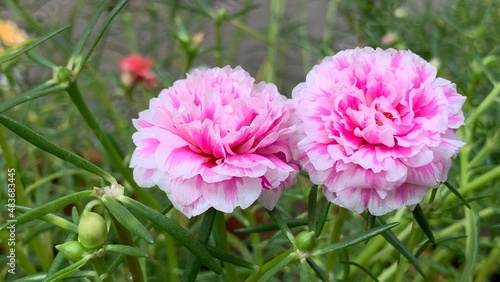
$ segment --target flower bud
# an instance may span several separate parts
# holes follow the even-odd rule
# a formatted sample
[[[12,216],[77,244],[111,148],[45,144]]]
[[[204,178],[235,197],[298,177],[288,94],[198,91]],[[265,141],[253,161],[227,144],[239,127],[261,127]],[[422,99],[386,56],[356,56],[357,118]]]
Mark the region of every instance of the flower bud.
[[[55,75],[57,82],[61,83],[63,82],[67,82],[71,81],[74,77],[73,76],[73,72],[65,67],[57,67],[55,70]]]
[[[70,241],[59,245],[56,245],[55,248],[63,254],[69,260],[74,262],[79,260],[87,253],[87,249],[80,243],[82,242],[74,241]]]
[[[96,213],[86,210],[84,210],[79,223],[78,228],[79,240],[83,246],[87,248],[92,249],[96,248],[104,244],[107,240],[108,235],[106,223],[103,217]]]
[[[300,251],[307,252],[312,250],[316,245],[316,236],[314,231],[303,231],[296,236],[295,241],[295,245]]]

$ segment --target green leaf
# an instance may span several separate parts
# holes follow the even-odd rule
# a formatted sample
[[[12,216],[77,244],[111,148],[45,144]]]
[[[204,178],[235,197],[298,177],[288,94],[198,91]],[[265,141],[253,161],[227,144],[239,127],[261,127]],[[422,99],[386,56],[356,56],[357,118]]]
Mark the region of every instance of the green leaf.
[[[369,270],[360,264],[357,263],[352,261],[341,261],[341,263],[346,264],[357,266],[359,268],[372,278],[374,282],[379,282],[379,281],[376,276],[377,275],[372,274]]]
[[[274,231],[279,229],[278,225],[276,223],[272,222],[268,222],[247,227],[234,229],[234,232],[239,233],[257,233],[269,231]],[[308,223],[308,219],[306,218],[295,218],[293,219],[285,220],[286,225],[290,228],[307,225]]]
[[[54,36],[63,31],[69,27],[69,25],[60,28],[40,38],[32,43],[29,44],[16,51],[5,56],[0,56],[0,64],[2,64],[8,61],[12,60],[30,50],[49,39]]]
[[[0,105],[0,114],[7,110],[13,107],[28,101],[42,97],[53,93],[57,91],[62,90],[67,86],[62,84],[56,85],[52,85],[45,83],[42,85],[15,97],[7,101],[2,102]]]
[[[270,215],[272,219],[277,225],[283,234],[287,237],[289,241],[293,243],[294,242],[294,238],[292,233],[288,226],[279,213],[276,209],[275,207],[274,209],[270,210],[267,211],[269,215]]]
[[[315,231],[316,229],[316,221],[317,217],[316,212],[317,196],[317,192],[318,186],[314,184],[311,188],[308,198],[308,218],[309,230],[311,231]]]
[[[465,259],[465,265],[458,281],[461,282],[465,282],[469,281],[473,274],[473,271],[476,264],[476,260],[478,249],[479,242],[478,241],[478,227],[476,223],[476,219],[478,216],[476,213],[475,209],[466,209],[465,212],[465,226],[467,238],[466,240]]]
[[[84,30],[80,36],[80,38],[73,50],[73,52],[67,65],[67,68],[71,70],[77,58],[80,54],[86,41],[87,41],[94,27],[101,16],[104,10],[109,3],[108,1],[102,1],[101,5],[93,12],[93,16],[92,17],[87,23]]]
[[[85,55],[84,55],[80,65],[77,68],[77,72],[76,70],[77,74],[80,68],[87,62],[92,54],[98,43],[109,26],[114,18],[118,13],[125,5],[128,1],[129,0],[123,0],[118,3],[108,15],[104,21],[103,25],[98,30],[96,38],[95,38],[90,47],[87,51]]]
[[[329,281],[326,275],[323,271],[312,259],[313,258],[308,257],[307,259],[306,257],[306,261],[314,272],[316,273],[321,280],[321,281],[326,282],[328,282]]]
[[[435,239],[430,226],[420,205],[421,204],[417,204],[412,212],[415,219],[424,233],[431,242],[434,246],[435,244]]]
[[[77,201],[85,199],[91,197],[95,197],[95,191],[90,190],[83,191],[77,192],[64,196],[33,209],[17,217],[16,225],[20,225],[26,223],[35,219],[40,219],[44,216],[48,214],[66,206]],[[0,229],[1,230],[8,226],[8,223],[5,223]]]
[[[48,282],[59,281],[66,277],[83,266],[88,262],[89,258],[90,257],[83,257],[82,259],[74,263],[69,265],[69,266],[58,271],[52,275],[48,277],[47,276],[45,281],[44,279],[44,282]]]
[[[301,258],[300,261],[299,280],[300,278],[299,282],[309,282],[309,273],[307,265],[306,260],[305,258]]]
[[[322,206],[320,212],[318,219],[316,223],[316,228],[315,233],[318,237],[320,235],[325,224],[328,214],[329,209],[331,205],[332,204],[328,201],[325,201]]]
[[[205,246],[208,251],[214,258],[236,265],[240,266],[245,268],[252,269],[256,268],[256,265],[252,263],[237,257],[219,248],[209,245]]]
[[[206,246],[210,237],[214,224],[216,218],[217,212],[214,208],[210,208],[204,213],[203,218],[198,233],[197,238],[199,242]],[[181,281],[186,282],[195,281],[200,270],[201,265],[201,261],[195,256],[191,254],[184,269],[184,272]]]
[[[294,250],[294,248],[290,248],[290,249],[277,256],[268,262],[263,265],[258,271],[249,276],[246,282],[265,281],[269,281],[269,279],[285,266],[289,264],[291,261],[297,257],[297,253]]]
[[[365,231],[355,235],[347,237],[334,244],[319,250],[312,253],[313,256],[319,255],[323,255],[334,251],[340,249],[353,245],[383,233],[384,232],[400,224],[396,222],[397,223],[386,224],[388,225],[379,226],[370,230]]]
[[[38,274],[26,276],[23,277],[12,281],[13,282],[27,282],[44,281],[48,274],[46,273],[38,273]],[[97,278],[97,273],[94,271],[88,271],[90,270],[84,271],[78,271],[78,270],[73,272],[69,275],[65,277],[68,278]]]
[[[153,238],[150,233],[140,221],[129,211],[123,206],[116,201],[112,196],[106,194],[102,196],[102,201],[110,213],[114,216],[116,220],[132,233],[143,239],[145,241],[151,244],[154,242]]]
[[[220,273],[221,269],[219,265],[212,257],[201,242],[194,238],[191,234],[168,218],[157,211],[137,201],[125,196],[122,196],[118,198],[123,204],[131,210],[145,217],[155,224],[164,231],[169,234],[192,253],[199,258],[202,262],[204,264],[216,273]]]
[[[449,182],[446,181],[442,183],[452,192],[467,208],[471,209],[471,207],[467,201],[456,188],[452,186]]]
[[[22,138],[39,148],[47,152],[73,164],[99,176],[112,183],[116,183],[116,180],[108,173],[94,164],[74,153],[55,145],[45,138],[23,125],[14,120],[3,115],[0,115],[0,123]]]
[[[141,257],[148,257],[148,253],[144,250],[140,248],[129,246],[127,245],[114,244],[110,245],[107,245],[103,248],[107,251],[115,252],[126,255],[130,256]]]
[[[78,232],[78,230],[77,226],[73,223],[61,217],[49,213],[41,217],[40,219],[47,222],[55,225],[63,229],[76,233]],[[32,208],[17,205],[15,210],[24,214],[33,210]]]
[[[435,245],[438,245],[442,243],[447,241],[465,238],[468,236],[464,235],[459,235],[457,236],[452,236],[443,238],[436,240]],[[418,258],[425,250],[431,243],[428,239],[422,246],[421,245],[417,251],[416,251],[414,255]]]
[[[384,232],[383,231],[382,235],[386,240],[389,243],[399,252],[408,259],[409,262],[413,264],[418,272],[424,277],[425,277],[424,273],[417,259],[407,247],[396,237],[392,231],[388,230]],[[378,216],[377,220],[384,224],[383,220],[379,217]]]
[[[33,50],[32,50],[28,52],[27,51],[27,56],[35,62],[52,70],[58,67],[57,65],[48,59]]]

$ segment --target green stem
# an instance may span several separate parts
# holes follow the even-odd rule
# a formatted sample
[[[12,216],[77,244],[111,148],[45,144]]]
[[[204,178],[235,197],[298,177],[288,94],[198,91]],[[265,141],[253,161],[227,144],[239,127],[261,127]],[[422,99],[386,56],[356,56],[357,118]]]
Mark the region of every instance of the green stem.
[[[333,42],[333,35],[334,23],[337,10],[337,5],[338,7],[339,0],[330,0],[328,6],[326,20],[326,24],[324,30],[323,37],[322,46],[328,48],[332,48]]]
[[[255,263],[259,266],[262,266],[264,263],[263,255],[261,245],[259,233],[250,233],[249,235],[252,247],[252,252],[254,259]],[[247,220],[248,220],[249,226],[253,226],[257,224],[256,223],[255,217],[253,213],[253,209],[246,209],[243,211]]]
[[[98,275],[100,276],[104,274],[105,275],[102,280],[99,280],[104,282],[113,281],[110,273],[108,273],[108,269],[105,262],[103,257],[101,256],[97,256],[89,261],[92,266]]]
[[[406,277],[405,277],[408,270],[408,260],[403,257],[405,256],[401,255],[400,254],[400,258],[398,262],[396,273],[394,280],[394,281],[398,281],[402,282],[406,281]],[[414,221],[413,220],[412,224],[410,236],[408,240],[407,246],[409,250],[413,250],[416,244],[417,240],[417,236],[420,232],[417,232],[419,228],[418,227],[419,225]]]
[[[67,89],[68,94],[84,119],[106,151],[111,161],[123,176],[127,182],[131,185],[138,198],[149,206],[158,209],[159,205],[151,195],[140,188],[134,180],[130,169],[124,165],[122,158],[109,138],[105,133],[86,104],[77,85],[76,80],[75,82],[70,83]]]
[[[310,46],[309,41],[308,34],[309,36],[308,27],[307,11],[306,4],[309,1],[300,0],[297,7],[298,13],[298,19],[301,25],[299,30],[299,34],[300,42],[307,42],[307,46]],[[311,55],[307,49],[303,47],[301,49],[302,63],[304,71],[304,74],[308,73],[312,67]]]
[[[172,236],[168,234],[165,234],[165,240],[167,257],[168,271],[168,277],[169,277],[168,281],[175,282],[179,281],[178,274],[177,276],[176,270],[178,267],[176,253],[176,242]]]
[[[340,238],[344,223],[346,219],[348,214],[348,210],[340,207],[337,215],[337,219],[335,221],[330,241],[330,244],[334,244],[338,242]],[[334,268],[336,261],[335,263],[336,257],[336,251],[334,251],[328,256],[326,266],[326,272],[328,276],[331,272],[333,276],[333,273]]]
[[[286,0],[270,0],[270,14],[268,34],[268,52],[266,62],[266,71],[264,75],[264,80],[268,82],[276,83],[276,61],[278,48],[278,44],[280,37],[281,22],[283,18],[285,9]]]
[[[221,67],[222,67],[223,62],[222,58],[223,58],[223,47],[222,26],[222,19],[216,19],[215,22],[215,47],[216,51],[215,54],[216,62],[216,66]]]
[[[496,83],[493,89],[479,105],[470,115],[467,119],[466,121],[466,125],[469,126],[474,125],[477,121],[483,112],[491,105],[495,102],[496,98],[500,93],[500,83]]]
[[[215,219],[214,226],[214,230],[215,240],[218,247],[223,250],[229,252],[229,246],[227,236],[227,230],[223,212],[217,212]],[[235,268],[233,264],[227,262],[223,262],[225,268],[227,272],[226,273],[225,281],[238,281],[240,280],[236,272]]]
[[[135,282],[140,282],[145,281],[143,272],[138,257],[132,256],[125,256],[127,261],[128,266],[133,280]],[[134,246],[134,241],[133,243],[132,237],[129,231],[114,218],[114,216],[111,216],[118,235],[120,240],[120,243],[125,245]]]

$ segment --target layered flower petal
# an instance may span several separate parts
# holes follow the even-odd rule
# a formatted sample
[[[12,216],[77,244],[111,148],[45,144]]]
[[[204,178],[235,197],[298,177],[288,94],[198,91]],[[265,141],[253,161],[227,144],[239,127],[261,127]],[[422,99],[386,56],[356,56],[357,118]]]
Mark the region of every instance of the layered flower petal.
[[[442,78],[436,78],[436,68],[410,51],[372,49],[368,47],[343,51],[326,58],[308,73],[305,82],[299,84],[292,92],[294,100],[297,130],[293,138],[293,153],[314,183],[323,185],[323,192],[331,202],[357,212],[368,210],[375,215],[381,215],[404,206],[411,206],[421,201],[428,189],[436,187],[446,179],[452,158],[464,144],[454,132],[464,121],[461,108],[466,98],[457,93],[454,84]]]
[[[276,86],[264,83],[254,84],[254,79],[240,67],[234,68],[227,67],[204,70],[194,70],[187,78],[175,82],[173,86],[160,92],[159,97],[151,100],[148,109],[138,114],[139,118],[133,121],[137,131],[133,136],[134,143],[137,147],[132,155],[130,166],[134,169],[134,178],[143,188],[158,185],[160,189],[164,190],[174,206],[188,217],[199,215],[211,207],[224,212],[231,212],[237,207],[246,208],[258,199],[268,209],[273,209],[282,190],[294,184],[299,168],[298,164],[293,160],[288,138],[295,132],[296,127],[291,121],[293,106],[277,90]]]

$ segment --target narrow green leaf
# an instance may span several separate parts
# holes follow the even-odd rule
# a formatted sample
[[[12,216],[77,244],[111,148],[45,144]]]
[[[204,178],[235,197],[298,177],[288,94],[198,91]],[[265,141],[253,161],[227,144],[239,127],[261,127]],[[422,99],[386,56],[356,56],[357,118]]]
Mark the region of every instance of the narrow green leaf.
[[[69,265],[69,266],[58,271],[52,275],[46,278],[45,282],[48,282],[59,281],[66,277],[83,266],[88,262],[89,258],[90,257],[83,257],[82,259],[76,262]]]
[[[299,279],[299,282],[309,282],[309,273],[307,265],[306,260],[305,258],[301,258],[300,261]]]
[[[369,270],[362,265],[352,261],[341,261],[341,263],[345,264],[354,265],[361,269],[363,271],[373,279],[373,281],[378,282],[380,282],[379,281],[376,276],[377,275],[372,274]]]
[[[214,258],[236,265],[246,268],[251,269],[255,269],[256,265],[243,259],[237,257],[219,248],[209,245],[205,246],[208,251]]]
[[[73,52],[68,63],[67,68],[71,70],[72,69],[75,62],[75,61],[80,54],[94,27],[101,16],[104,10],[109,3],[108,1],[102,1],[102,2],[93,13],[92,17],[87,23],[84,30],[80,36],[80,38],[73,50]]]
[[[28,282],[45,281],[45,278],[50,274],[44,273],[38,273],[38,274],[26,276],[23,277],[12,281],[13,282]],[[94,271],[88,271],[90,270],[84,271],[77,271],[79,270],[72,272],[70,275],[66,276],[67,279],[72,278],[97,278],[97,273]]]
[[[478,227],[476,223],[476,219],[477,215],[475,209],[469,209],[465,211],[465,226],[467,238],[466,240],[465,259],[465,265],[458,281],[461,282],[465,282],[469,281],[473,274],[474,267],[476,264],[476,260],[478,249],[479,242],[478,241]]]
[[[204,264],[216,273],[220,273],[221,269],[218,263],[211,256],[202,243],[201,243],[188,232],[177,224],[162,214],[139,202],[128,197],[122,196],[118,198],[124,205],[133,211],[145,217],[154,223],[160,228],[169,234],[185,247],[193,254],[199,258],[202,262]]]
[[[112,196],[106,194],[102,196],[102,201],[110,213],[114,216],[116,220],[132,233],[143,239],[145,241],[151,244],[154,242],[153,238],[150,233],[140,221],[129,211],[123,206],[116,201]]]
[[[55,225],[63,229],[76,233],[78,232],[78,230],[77,226],[73,223],[59,216],[50,213],[41,217],[40,219],[47,222]],[[16,211],[23,213],[23,214],[31,211],[34,209],[27,207],[21,206],[17,205],[19,206],[16,206]]]
[[[424,233],[433,245],[435,245],[435,239],[430,226],[420,205],[421,204],[417,204],[412,212],[415,219]]]
[[[16,97],[3,102],[0,105],[0,114],[7,110],[13,107],[28,101],[42,97],[53,93],[57,91],[62,90],[67,86],[63,84],[56,85],[52,85],[45,83],[29,91],[24,93],[25,94],[17,95]]]
[[[308,257],[307,259],[306,257],[306,261],[314,272],[317,274],[321,281],[326,282],[328,282],[329,281],[326,275],[323,271],[312,259],[313,258]]]
[[[0,64],[2,64],[8,61],[12,60],[30,50],[49,39],[63,31],[69,27],[69,25],[66,25],[48,34],[43,36],[37,40],[36,40],[32,43],[29,44],[16,51],[5,56],[0,56]]]
[[[216,218],[217,212],[214,208],[210,208],[204,213],[202,222],[199,228],[197,238],[199,242],[206,246],[210,237],[214,224]],[[186,264],[182,278],[181,282],[188,282],[195,281],[200,270],[201,265],[201,261],[195,255],[191,255],[188,260]]]
[[[315,234],[319,237],[325,224],[328,214],[329,209],[331,205],[332,204],[328,201],[325,201],[322,206],[320,212],[318,219],[316,223],[316,227]]]
[[[77,201],[85,199],[91,197],[95,197],[95,191],[91,190],[86,190],[84,191],[76,192],[62,197],[42,205],[27,212],[17,217],[16,225],[20,225],[26,223],[35,219],[39,219],[48,214],[66,206]],[[1,230],[8,226],[8,223],[5,223],[0,229]]]
[[[126,245],[115,244],[111,245],[107,245],[104,247],[106,251],[116,252],[122,254],[130,256],[141,257],[148,257],[148,253],[144,250],[140,248],[130,246]]]
[[[265,281],[269,281],[270,278],[290,262],[297,257],[297,253],[294,250],[294,248],[290,248],[290,249],[277,256],[268,262],[263,265],[258,271],[249,276],[246,282]]]
[[[57,65],[48,59],[33,50],[26,52],[27,56],[35,62],[50,69],[54,69],[57,68]]]
[[[414,266],[419,273],[424,277],[425,277],[425,275],[417,259],[409,249],[396,237],[392,231],[388,230],[387,231],[382,233],[382,235],[386,240],[389,243],[399,252],[408,259],[409,262],[414,265]],[[377,220],[384,224],[383,220],[379,217],[378,216]]]
[[[0,114],[0,123],[22,138],[39,148],[47,152],[73,164],[79,167],[97,175],[112,183],[116,183],[116,180],[108,173],[94,164],[74,153],[64,149],[52,143],[48,140],[25,126],[10,118]]]
[[[293,243],[294,239],[293,235],[291,231],[275,207],[273,210],[269,210],[267,211],[269,215],[270,215],[272,219],[277,225],[283,234],[287,237],[289,241]]]
[[[370,230],[365,231],[355,235],[347,237],[334,244],[314,252],[312,255],[316,256],[317,255],[323,255],[334,251],[340,249],[353,245],[383,233],[384,232],[400,224],[396,222],[397,223],[386,224],[388,225],[379,226]]]
[[[471,207],[467,201],[456,188],[452,186],[449,182],[446,181],[442,183],[452,192],[467,208],[471,209]]]
[[[316,221],[317,217],[316,212],[317,196],[317,192],[318,186],[314,184],[311,188],[308,198],[308,216],[309,230],[311,231],[315,231],[316,229]]]
[[[257,233],[269,231],[274,231],[279,229],[278,225],[276,223],[272,222],[268,222],[247,227],[234,229],[234,232],[239,233]],[[308,223],[308,219],[306,218],[295,218],[293,219],[285,220],[286,225],[290,228],[307,225]]]
[[[464,235],[459,235],[457,236],[452,236],[439,239],[436,240],[435,245],[438,245],[442,243],[447,241],[465,238],[468,236]],[[414,255],[418,258],[423,252],[431,243],[428,239],[424,244],[421,245]]]
[[[129,0],[123,0],[118,3],[108,15],[104,21],[103,25],[98,30],[96,38],[95,38],[90,47],[86,52],[86,54],[84,55],[80,65],[78,66],[77,71],[87,62],[92,54],[98,43],[109,26],[114,18],[118,13],[125,5],[128,1]]]

